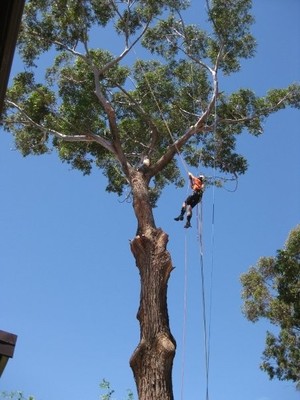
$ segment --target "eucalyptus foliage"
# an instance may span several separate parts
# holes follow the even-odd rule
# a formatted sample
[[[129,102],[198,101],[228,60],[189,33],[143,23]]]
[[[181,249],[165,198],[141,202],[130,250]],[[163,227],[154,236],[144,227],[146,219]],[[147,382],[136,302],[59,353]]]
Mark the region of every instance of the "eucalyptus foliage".
[[[104,392],[100,397],[101,400],[113,400],[113,395],[115,392],[111,387],[111,386],[110,382],[105,379],[102,379],[99,386],[100,386],[101,390],[102,391]],[[126,400],[134,400],[134,398],[133,394],[131,390],[128,390]]]
[[[274,332],[267,332],[265,349],[263,353],[263,361],[261,365],[261,369],[267,372],[271,379],[275,377],[281,380],[289,380],[300,383],[300,224],[296,228],[291,231],[283,250],[278,250],[276,257],[264,257],[259,260],[256,266],[250,268],[248,272],[241,276],[241,280],[243,287],[244,311],[245,315],[250,321],[255,322],[262,318],[269,320],[272,324],[278,327]]]
[[[25,396],[23,392],[21,391],[6,392],[2,391],[4,392],[0,392],[0,399],[3,400],[34,400],[36,399],[32,396]]]
[[[245,130],[256,137],[263,132],[263,122],[270,114],[288,106],[299,108],[299,85],[292,84],[287,88],[270,90],[263,98],[246,88],[228,94],[219,91],[219,74],[226,76],[239,71],[242,59],[254,57],[256,43],[251,33],[252,17],[250,0],[217,0],[203,2],[210,26],[207,30],[185,22],[190,3],[185,0],[30,0],[26,2],[19,42],[19,52],[26,68],[17,75],[8,91],[3,126],[14,135],[16,148],[25,156],[43,154],[56,150],[61,160],[86,174],[91,173],[93,167],[100,168],[108,179],[107,190],[122,195],[130,181],[128,172],[130,168],[139,168],[147,155],[151,161],[152,194],[155,203],[165,185],[171,183],[179,186],[183,184],[176,156],[179,150],[189,166],[205,168],[213,166],[223,173],[242,174],[248,169],[246,159],[235,151],[236,137]],[[108,36],[109,31],[109,41],[114,44],[114,51],[109,49]],[[135,49],[144,56],[139,60]]]

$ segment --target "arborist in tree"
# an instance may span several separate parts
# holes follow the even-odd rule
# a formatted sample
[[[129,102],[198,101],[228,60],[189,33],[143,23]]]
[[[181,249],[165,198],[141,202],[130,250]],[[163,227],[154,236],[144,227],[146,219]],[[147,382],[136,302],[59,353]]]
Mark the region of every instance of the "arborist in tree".
[[[175,221],[182,221],[184,218],[185,211],[187,215],[187,219],[186,223],[184,227],[187,228],[191,227],[191,225],[190,221],[192,217],[192,209],[201,201],[204,190],[204,183],[205,177],[202,175],[198,176],[200,177],[196,177],[191,173],[189,171],[188,175],[190,180],[190,184],[193,191],[193,193],[187,197],[185,201],[182,206],[181,211],[179,216],[175,218],[174,217]]]

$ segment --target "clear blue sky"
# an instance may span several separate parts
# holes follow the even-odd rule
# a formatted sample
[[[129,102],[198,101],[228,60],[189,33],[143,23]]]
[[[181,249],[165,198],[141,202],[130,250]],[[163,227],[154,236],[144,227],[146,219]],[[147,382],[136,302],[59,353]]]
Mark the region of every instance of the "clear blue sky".
[[[135,236],[136,224],[131,204],[120,203],[117,197],[104,193],[105,181],[99,170],[87,178],[61,164],[55,154],[24,159],[14,150],[11,137],[0,131],[0,262],[1,280],[0,303],[0,329],[15,333],[18,337],[14,358],[10,360],[0,381],[0,390],[23,390],[26,395],[33,394],[37,400],[94,400],[100,397],[99,382],[105,377],[116,390],[115,400],[125,399],[127,388],[136,391],[128,360],[139,340],[139,327],[136,319],[139,297],[139,275],[129,248],[129,240]],[[265,134],[259,138],[241,136],[238,147],[249,161],[249,171],[239,181],[238,190],[232,193],[222,189],[206,190],[203,201],[204,265],[208,292],[212,285],[209,391],[211,400],[299,400],[299,394],[290,382],[271,381],[258,367],[264,344],[266,329],[275,329],[264,322],[252,324],[242,316],[239,277],[262,256],[272,256],[283,245],[290,230],[299,223],[300,207],[300,110],[285,110],[271,117],[265,125]],[[156,223],[169,234],[169,247],[175,268],[169,282],[169,311],[171,328],[178,346],[173,375],[175,399],[181,399],[183,347],[185,353],[183,391],[185,400],[205,399],[205,378],[199,247],[195,217],[187,235],[182,225],[173,221],[187,192],[168,187],[155,210]],[[261,96],[270,88],[281,87],[300,80],[300,2],[296,0],[254,0],[255,25],[252,30],[259,44],[256,57],[243,63],[243,72],[231,77],[220,89],[232,91],[240,87],[251,87]],[[186,340],[183,346],[185,254],[187,258]],[[13,72],[22,68],[16,58]],[[200,6],[199,20],[203,18],[204,6]],[[212,225],[212,204],[215,208],[215,221]],[[213,229],[214,247],[210,248]]]

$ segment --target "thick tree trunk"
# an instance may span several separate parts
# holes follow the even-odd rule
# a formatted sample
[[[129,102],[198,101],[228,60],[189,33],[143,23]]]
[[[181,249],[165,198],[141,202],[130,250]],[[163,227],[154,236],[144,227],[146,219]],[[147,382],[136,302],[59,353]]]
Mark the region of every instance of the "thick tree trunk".
[[[155,227],[151,206],[149,200],[148,186],[147,181],[142,176],[137,174],[132,181],[134,201],[134,208],[138,221],[138,233],[131,243],[131,250],[135,258],[137,266],[140,272],[141,284],[140,304],[137,316],[140,323],[140,341],[130,360],[130,364],[134,374],[138,392],[139,400],[173,400],[172,381],[172,368],[176,345],[175,341],[170,331],[167,304],[167,285],[170,274],[173,269],[170,256],[166,248],[168,237],[162,230]]]

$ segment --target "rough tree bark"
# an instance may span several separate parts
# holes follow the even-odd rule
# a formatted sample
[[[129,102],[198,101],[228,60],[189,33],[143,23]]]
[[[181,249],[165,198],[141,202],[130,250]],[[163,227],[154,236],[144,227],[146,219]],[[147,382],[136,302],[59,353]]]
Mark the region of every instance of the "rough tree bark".
[[[133,172],[131,176],[131,184],[133,195],[133,206],[138,222],[137,236],[131,241],[131,250],[135,258],[140,274],[141,283],[140,304],[137,315],[140,325],[140,341],[130,360],[130,365],[133,371],[138,391],[139,400],[173,400],[172,379],[172,367],[175,354],[176,343],[170,331],[167,304],[167,289],[169,276],[173,268],[170,255],[166,248],[168,240],[167,234],[155,226],[149,195],[148,184],[148,178],[139,172]]]

